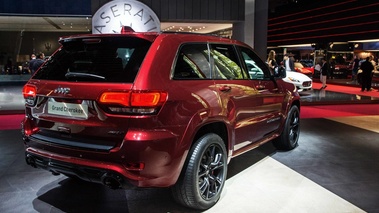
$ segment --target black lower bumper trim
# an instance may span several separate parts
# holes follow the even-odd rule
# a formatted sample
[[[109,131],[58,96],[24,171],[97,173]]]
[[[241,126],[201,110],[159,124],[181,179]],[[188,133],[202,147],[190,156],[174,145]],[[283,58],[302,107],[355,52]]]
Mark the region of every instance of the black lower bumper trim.
[[[64,162],[51,159],[26,152],[25,158],[27,163],[28,164],[36,168],[40,168],[51,172],[54,174],[63,174],[69,176],[75,176],[83,180],[91,182],[98,183],[105,185],[113,189],[121,188],[126,189],[135,188],[135,186],[133,185],[120,174],[114,171],[90,167],[81,166]]]

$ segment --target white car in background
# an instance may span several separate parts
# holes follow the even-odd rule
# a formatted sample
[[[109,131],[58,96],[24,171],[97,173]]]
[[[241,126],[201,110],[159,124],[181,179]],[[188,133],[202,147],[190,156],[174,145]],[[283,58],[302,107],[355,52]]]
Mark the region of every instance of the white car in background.
[[[294,71],[286,71],[286,76],[283,80],[286,82],[294,84],[299,92],[307,91],[312,89],[312,79],[305,75],[301,73]]]
[[[296,71],[286,71],[286,76],[287,77],[283,78],[283,81],[294,84],[296,87],[299,93],[304,91],[311,90],[312,88],[312,79],[306,75]],[[256,65],[254,61],[250,60],[245,60],[251,79],[264,79],[264,75],[262,70]],[[284,67],[278,67],[278,69],[282,68],[283,72]],[[278,70],[274,71],[277,72]]]

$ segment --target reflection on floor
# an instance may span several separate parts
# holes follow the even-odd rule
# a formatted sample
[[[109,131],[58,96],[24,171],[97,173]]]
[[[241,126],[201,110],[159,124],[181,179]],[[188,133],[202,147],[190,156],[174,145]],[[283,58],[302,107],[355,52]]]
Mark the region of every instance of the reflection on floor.
[[[305,176],[301,175],[278,161],[270,157],[266,157],[261,160],[230,179],[226,183],[226,189],[219,203],[207,212],[264,212],[321,212],[325,213],[330,212],[365,212],[357,207],[333,193],[322,187]]]
[[[379,104],[350,104],[338,105],[332,104],[334,105],[318,105],[302,106],[301,108],[301,112],[300,114],[301,118],[317,118],[338,117],[346,117],[350,118],[352,116],[360,116],[379,115]]]
[[[352,104],[375,103],[379,103],[379,91],[375,90],[367,92],[361,92],[360,88],[356,87],[336,85],[329,84],[326,89],[319,89],[323,84],[313,82],[313,90],[307,91],[301,93],[301,97],[302,105],[313,105],[336,104]]]
[[[22,95],[22,88],[25,83],[26,82],[18,82],[10,84],[8,83],[0,82],[0,114],[17,113],[22,112],[24,109],[24,99]]]

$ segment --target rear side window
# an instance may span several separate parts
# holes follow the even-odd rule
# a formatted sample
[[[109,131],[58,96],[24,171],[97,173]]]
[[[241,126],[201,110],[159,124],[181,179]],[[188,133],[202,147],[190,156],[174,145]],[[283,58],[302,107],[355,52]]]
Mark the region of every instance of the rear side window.
[[[85,38],[66,40],[62,41],[62,46],[44,65],[36,74],[33,78],[36,79],[63,81],[98,82],[133,82],[141,64],[144,59],[151,44],[151,42],[143,39],[130,37],[111,37],[107,38]]]
[[[212,58],[214,62],[215,75],[215,79],[249,79],[248,75],[244,72],[239,62],[239,60],[234,47],[233,45],[217,44],[211,44],[211,51],[210,53]]]
[[[178,54],[175,66],[174,74],[173,79],[211,79],[211,72],[208,53],[208,48],[207,44],[184,44],[179,50],[179,54]]]

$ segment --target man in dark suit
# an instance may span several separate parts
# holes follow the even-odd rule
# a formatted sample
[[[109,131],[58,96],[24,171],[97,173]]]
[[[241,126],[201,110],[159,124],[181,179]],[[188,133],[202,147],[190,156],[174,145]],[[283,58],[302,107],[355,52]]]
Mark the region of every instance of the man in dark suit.
[[[323,58],[322,61],[321,72],[320,79],[322,83],[322,85],[321,89],[325,89],[327,87],[326,82],[327,77],[328,73],[328,65],[326,61],[327,60]]]
[[[43,64],[45,60],[44,59],[45,56],[44,53],[41,52],[37,54],[36,59],[32,59],[29,63],[29,68],[31,72],[32,76],[38,68]]]
[[[284,66],[286,71],[295,71],[294,65],[294,61],[290,58],[288,54],[284,54],[283,63]]]
[[[362,72],[361,77],[362,75],[361,84],[361,89],[362,93],[365,89],[368,91],[372,90],[371,89],[372,73],[374,69],[374,67],[370,61],[370,57],[367,57],[365,61],[361,64],[360,69],[361,67]]]

